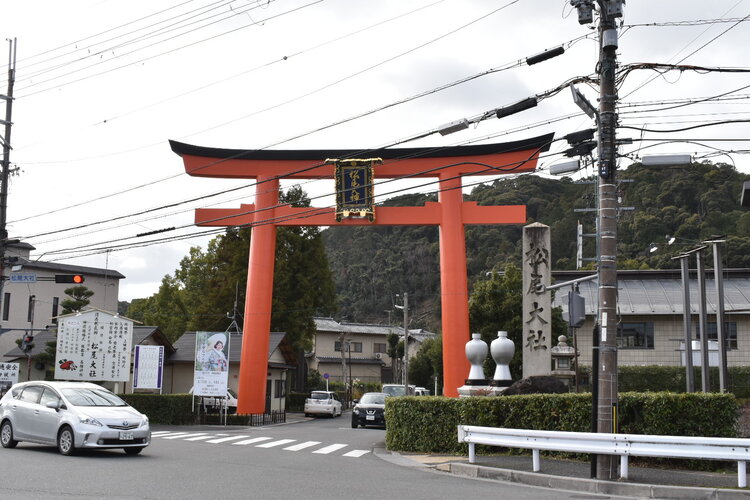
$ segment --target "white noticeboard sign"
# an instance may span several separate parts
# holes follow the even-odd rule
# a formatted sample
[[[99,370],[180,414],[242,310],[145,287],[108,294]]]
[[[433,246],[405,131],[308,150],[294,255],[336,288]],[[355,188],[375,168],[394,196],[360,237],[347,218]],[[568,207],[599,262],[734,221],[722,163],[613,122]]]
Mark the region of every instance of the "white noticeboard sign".
[[[164,357],[164,346],[156,346],[136,345],[135,348],[133,374],[133,389],[162,389],[162,381]]]
[[[227,393],[228,373],[228,356],[229,352],[228,337],[227,333],[207,332],[196,332],[196,338],[194,378],[194,396],[207,396],[226,397]]]
[[[100,310],[89,310],[70,316],[59,318],[55,370],[55,379],[64,380],[103,381],[128,381],[130,377],[130,367],[133,321]]]
[[[0,362],[0,394],[4,394],[12,385],[18,382],[20,363],[10,363]]]

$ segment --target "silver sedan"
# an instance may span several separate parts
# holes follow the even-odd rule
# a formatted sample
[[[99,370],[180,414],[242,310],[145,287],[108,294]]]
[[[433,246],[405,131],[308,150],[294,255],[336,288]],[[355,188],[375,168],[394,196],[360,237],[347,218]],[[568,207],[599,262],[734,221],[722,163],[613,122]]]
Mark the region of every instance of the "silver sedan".
[[[134,455],[139,453],[150,443],[151,435],[148,418],[133,408],[107,389],[91,383],[73,382],[30,381],[16,384],[0,399],[0,443],[3,448],[14,448],[20,441],[55,445],[63,455],[72,455],[80,448],[122,448],[127,454]]]

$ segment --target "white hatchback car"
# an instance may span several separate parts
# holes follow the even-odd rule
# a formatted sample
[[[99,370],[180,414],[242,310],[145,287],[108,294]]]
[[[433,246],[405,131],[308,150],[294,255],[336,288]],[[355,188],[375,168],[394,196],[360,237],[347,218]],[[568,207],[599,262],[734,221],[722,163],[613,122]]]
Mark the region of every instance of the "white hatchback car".
[[[342,414],[342,404],[335,393],[332,391],[312,391],[310,397],[306,399],[304,409],[305,416],[311,416],[320,414],[325,415],[329,415],[333,418]]]
[[[148,418],[130,406],[110,391],[96,384],[81,382],[32,381],[15,384],[0,400],[0,444],[5,448],[12,448],[22,441],[44,444],[56,445],[62,455],[72,455],[79,449],[123,448],[126,454],[134,455],[139,453],[150,444],[151,434]]]

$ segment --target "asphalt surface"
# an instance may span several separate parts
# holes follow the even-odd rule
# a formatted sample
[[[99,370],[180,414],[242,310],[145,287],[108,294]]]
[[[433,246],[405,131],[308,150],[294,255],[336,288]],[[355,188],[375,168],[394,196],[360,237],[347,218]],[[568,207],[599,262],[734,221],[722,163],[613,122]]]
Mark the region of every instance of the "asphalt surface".
[[[606,480],[591,479],[591,462],[542,457],[540,472],[532,472],[532,455],[477,455],[475,464],[469,464],[467,456],[452,456],[433,454],[416,454],[392,452],[385,450],[383,442],[383,448],[375,450],[375,454],[382,457],[389,455],[397,463],[433,468],[435,471],[463,477],[469,477],[564,490],[577,491],[591,495],[614,495],[641,498],[700,499],[750,499],[750,488],[738,488],[737,464],[728,463],[726,472],[711,472],[639,466],[631,459],[628,479]],[[287,424],[306,420],[303,414],[287,413]]]

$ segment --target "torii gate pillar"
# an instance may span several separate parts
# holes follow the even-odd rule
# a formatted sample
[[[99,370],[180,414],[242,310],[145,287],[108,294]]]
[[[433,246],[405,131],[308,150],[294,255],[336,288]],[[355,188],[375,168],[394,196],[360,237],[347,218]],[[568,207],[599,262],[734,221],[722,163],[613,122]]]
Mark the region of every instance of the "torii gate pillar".
[[[242,361],[239,372],[239,381],[259,380],[263,381],[263,388],[260,392],[256,386],[248,385],[244,400],[238,398],[238,414],[265,413],[265,395],[272,306],[276,241],[276,225],[272,224],[254,225],[251,234],[244,314],[242,342]],[[256,198],[256,208],[272,219],[279,197],[279,179],[258,176],[258,182],[262,189],[257,189]]]
[[[444,392],[446,396],[456,397],[468,374],[469,364],[465,356],[465,343],[470,339],[466,263],[465,224],[526,224],[525,206],[479,206],[475,203],[463,201],[461,177],[466,176],[485,176],[534,171],[539,153],[548,150],[553,134],[509,143],[441,148],[410,148],[370,150],[365,155],[384,159],[384,163],[375,168],[375,178],[394,178],[437,177],[439,181],[439,200],[417,207],[376,207],[375,220],[351,219],[337,220],[334,208],[298,208],[279,204],[279,179],[333,178],[334,167],[326,158],[350,159],[362,156],[363,150],[231,150],[201,147],[170,141],[173,151],[182,156],[187,174],[194,176],[257,179],[256,203],[235,209],[197,209],[195,217],[197,226],[252,226],[248,272],[237,410],[239,414],[265,413],[266,387],[277,226],[408,225],[439,225],[442,316]]]

